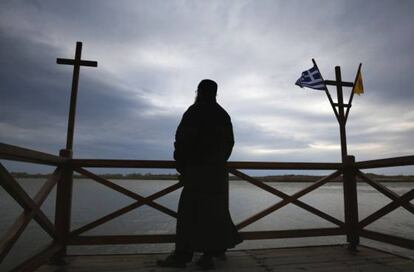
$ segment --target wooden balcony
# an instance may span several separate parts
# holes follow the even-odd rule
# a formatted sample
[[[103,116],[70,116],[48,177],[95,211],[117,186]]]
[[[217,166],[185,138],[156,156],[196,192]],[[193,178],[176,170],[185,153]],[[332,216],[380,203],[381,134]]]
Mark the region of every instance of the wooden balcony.
[[[340,271],[342,266],[348,267],[347,271],[352,271],[356,263],[366,264],[366,270],[354,270],[359,271],[403,271],[407,265],[412,271],[412,262],[386,253],[360,246],[359,241],[360,237],[382,242],[409,249],[414,249],[414,239],[368,230],[367,226],[400,207],[414,215],[414,206],[410,202],[414,197],[414,188],[400,195],[365,175],[360,169],[414,165],[414,156],[409,156],[360,162],[355,162],[354,156],[348,156],[344,163],[268,162],[229,162],[227,166],[230,173],[263,190],[277,197],[277,202],[265,209],[240,221],[236,225],[245,240],[292,238],[344,235],[348,239],[347,251],[342,247],[320,247],[308,248],[231,251],[227,262],[220,264],[219,269],[243,271],[293,271]],[[156,243],[174,243],[175,234],[137,235],[107,235],[91,236],[84,233],[139,207],[146,205],[175,218],[177,212],[158,203],[157,199],[180,188],[181,184],[177,183],[145,197],[138,192],[131,191],[91,172],[93,168],[175,168],[175,162],[169,161],[72,159],[70,152],[64,151],[58,156],[0,143],[0,159],[56,166],[56,169],[33,198],[26,193],[4,166],[0,162],[0,184],[5,190],[24,210],[6,234],[1,234],[0,247],[0,264],[9,253],[29,223],[34,219],[53,239],[52,244],[31,258],[22,262],[14,271],[48,271],[53,267],[43,266],[51,259],[65,259],[70,262],[64,271],[91,271],[101,266],[103,271],[146,271],[155,271],[154,260],[163,255],[151,255],[96,257],[67,256],[66,251],[67,247],[77,245],[139,244]],[[70,229],[71,215],[73,175],[74,171],[113,190],[132,198],[135,202],[76,229]],[[245,227],[278,210],[287,205],[294,205],[333,224],[336,227],[329,228],[253,231],[242,231]],[[244,169],[260,169],[277,170],[282,169],[305,170],[332,170],[333,172],[291,195],[285,193],[243,172]],[[316,208],[300,200],[303,196],[342,175],[344,200],[344,220],[339,219]],[[357,176],[391,200],[391,202],[363,219],[359,219],[356,183]],[[40,207],[56,184],[55,222],[51,222]],[[253,270],[246,270],[249,264],[255,265]],[[321,270],[303,270],[313,266]],[[286,270],[277,269],[285,265]],[[190,266],[188,271],[195,267]]]

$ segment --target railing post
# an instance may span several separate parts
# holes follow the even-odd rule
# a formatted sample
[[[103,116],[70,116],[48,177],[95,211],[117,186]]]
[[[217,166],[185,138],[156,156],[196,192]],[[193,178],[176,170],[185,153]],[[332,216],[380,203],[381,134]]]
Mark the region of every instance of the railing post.
[[[63,258],[66,256],[67,247],[70,231],[71,216],[72,196],[73,174],[73,170],[69,163],[63,166],[63,170],[62,179],[58,181],[57,188],[56,196],[55,217],[55,225],[57,236],[55,242],[64,247],[52,258],[52,262],[60,264],[64,264],[65,262]],[[60,156],[72,159],[72,151],[67,149],[61,149],[60,152]]]
[[[359,243],[359,233],[358,224],[359,220],[358,213],[357,190],[356,175],[355,160],[355,156],[347,156],[343,166],[343,180],[344,196],[345,222],[347,237],[347,241],[349,244],[349,249],[356,250],[356,248]]]

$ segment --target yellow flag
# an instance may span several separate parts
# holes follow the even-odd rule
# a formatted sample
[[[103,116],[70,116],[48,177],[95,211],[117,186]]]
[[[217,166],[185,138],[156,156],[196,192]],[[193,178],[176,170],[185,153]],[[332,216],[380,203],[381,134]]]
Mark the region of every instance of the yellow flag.
[[[353,91],[354,93],[359,95],[363,93],[364,93],[363,82],[362,77],[361,70],[359,70],[358,73],[357,77],[355,81]]]

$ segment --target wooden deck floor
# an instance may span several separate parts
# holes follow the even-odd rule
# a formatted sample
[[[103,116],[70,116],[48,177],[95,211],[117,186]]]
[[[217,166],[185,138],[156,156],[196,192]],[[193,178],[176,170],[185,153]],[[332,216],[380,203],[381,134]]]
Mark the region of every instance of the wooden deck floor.
[[[363,246],[359,246],[357,253],[352,253],[343,246],[338,245],[336,246],[323,246],[292,248],[274,249],[237,250],[228,252],[226,261],[215,260],[216,267],[215,271],[238,271],[242,272],[259,271],[301,272],[308,271],[316,272],[320,271],[331,272],[351,272],[355,271],[362,272],[372,272],[414,271],[414,260],[408,259]],[[161,271],[165,272],[172,271],[199,271],[200,269],[193,262],[183,269],[160,268],[155,265],[157,259],[165,258],[166,254],[140,254],[138,255],[111,255],[89,256],[73,256],[67,257],[68,265],[59,267],[57,266],[46,265],[41,267],[37,272],[66,271],[81,272],[92,271],[119,271],[124,272],[135,271],[147,271],[156,272]]]

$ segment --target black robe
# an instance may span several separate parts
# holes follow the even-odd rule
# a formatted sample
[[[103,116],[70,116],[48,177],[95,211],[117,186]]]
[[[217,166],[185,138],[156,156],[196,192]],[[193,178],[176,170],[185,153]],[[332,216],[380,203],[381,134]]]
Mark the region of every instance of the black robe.
[[[176,132],[174,158],[177,163],[177,169],[181,175],[180,181],[185,184],[179,201],[177,227],[176,250],[193,251],[222,251],[233,247],[242,241],[232,221],[229,211],[229,195],[228,172],[225,165],[231,153],[234,143],[233,131],[230,118],[226,111],[216,102],[198,102],[193,105],[185,112]]]

